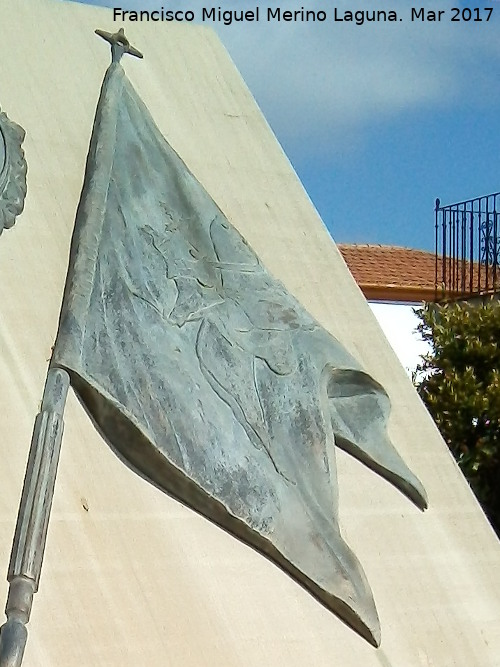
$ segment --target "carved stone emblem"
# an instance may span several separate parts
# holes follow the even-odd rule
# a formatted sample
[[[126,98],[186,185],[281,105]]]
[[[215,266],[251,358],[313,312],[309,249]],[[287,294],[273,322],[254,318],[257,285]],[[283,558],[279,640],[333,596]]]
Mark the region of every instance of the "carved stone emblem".
[[[0,110],[0,236],[3,230],[13,226],[18,215],[22,212],[26,195],[26,179],[27,167],[22,146],[25,135],[23,128],[9,120],[5,113]]]

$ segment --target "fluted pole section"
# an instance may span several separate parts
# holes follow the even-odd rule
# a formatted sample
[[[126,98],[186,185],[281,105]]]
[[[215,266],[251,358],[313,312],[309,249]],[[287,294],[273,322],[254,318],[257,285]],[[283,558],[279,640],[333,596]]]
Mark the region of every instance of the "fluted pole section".
[[[49,368],[40,411],[35,420],[31,445],[15,532],[7,578],[10,584],[6,607],[7,620],[0,630],[0,667],[21,667],[27,637],[26,625],[29,621],[34,593],[38,588],[56,476],[63,430],[63,413],[70,381],[68,373],[61,368]]]

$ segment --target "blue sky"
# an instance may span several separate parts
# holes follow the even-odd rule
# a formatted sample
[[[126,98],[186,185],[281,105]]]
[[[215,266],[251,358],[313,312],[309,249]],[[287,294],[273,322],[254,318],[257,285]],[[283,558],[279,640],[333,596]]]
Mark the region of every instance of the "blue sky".
[[[345,0],[274,1],[222,0],[217,3],[189,0],[173,2],[157,0],[87,0],[87,4],[122,7],[126,9],[195,9],[212,6],[237,9],[269,6],[294,9],[325,9],[330,19],[336,6],[340,15],[346,10],[395,9],[403,20],[395,23],[366,23],[360,27],[346,22],[302,23],[252,23],[213,26],[231,55],[283,147],[330,232],[337,242],[393,244],[433,250],[434,198],[438,196],[444,204],[500,190],[500,2],[496,0],[468,3],[444,0],[423,5],[409,0],[349,2]],[[493,6],[490,22],[451,22],[451,8],[468,6]],[[440,23],[410,22],[410,6],[446,10]]]

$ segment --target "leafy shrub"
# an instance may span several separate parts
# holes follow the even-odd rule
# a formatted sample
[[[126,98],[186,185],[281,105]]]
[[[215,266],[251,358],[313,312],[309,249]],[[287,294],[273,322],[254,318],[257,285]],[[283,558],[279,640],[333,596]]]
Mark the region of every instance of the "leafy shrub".
[[[450,304],[442,305],[428,304],[416,311],[422,321],[417,328],[424,340],[431,344],[431,352],[424,357],[415,377],[418,392],[434,419],[441,433],[496,531],[500,536],[500,302],[495,299],[483,304]]]

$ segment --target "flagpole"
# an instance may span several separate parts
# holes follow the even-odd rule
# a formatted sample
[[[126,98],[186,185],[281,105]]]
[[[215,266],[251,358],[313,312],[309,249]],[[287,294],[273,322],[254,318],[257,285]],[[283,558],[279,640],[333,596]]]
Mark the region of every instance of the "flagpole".
[[[40,411],[36,417],[15,532],[7,578],[9,583],[9,589],[5,612],[7,620],[0,630],[0,667],[21,667],[27,636],[26,625],[29,621],[34,594],[38,588],[48,527],[63,431],[63,414],[70,381],[68,373],[63,369],[51,366],[48,371]]]

